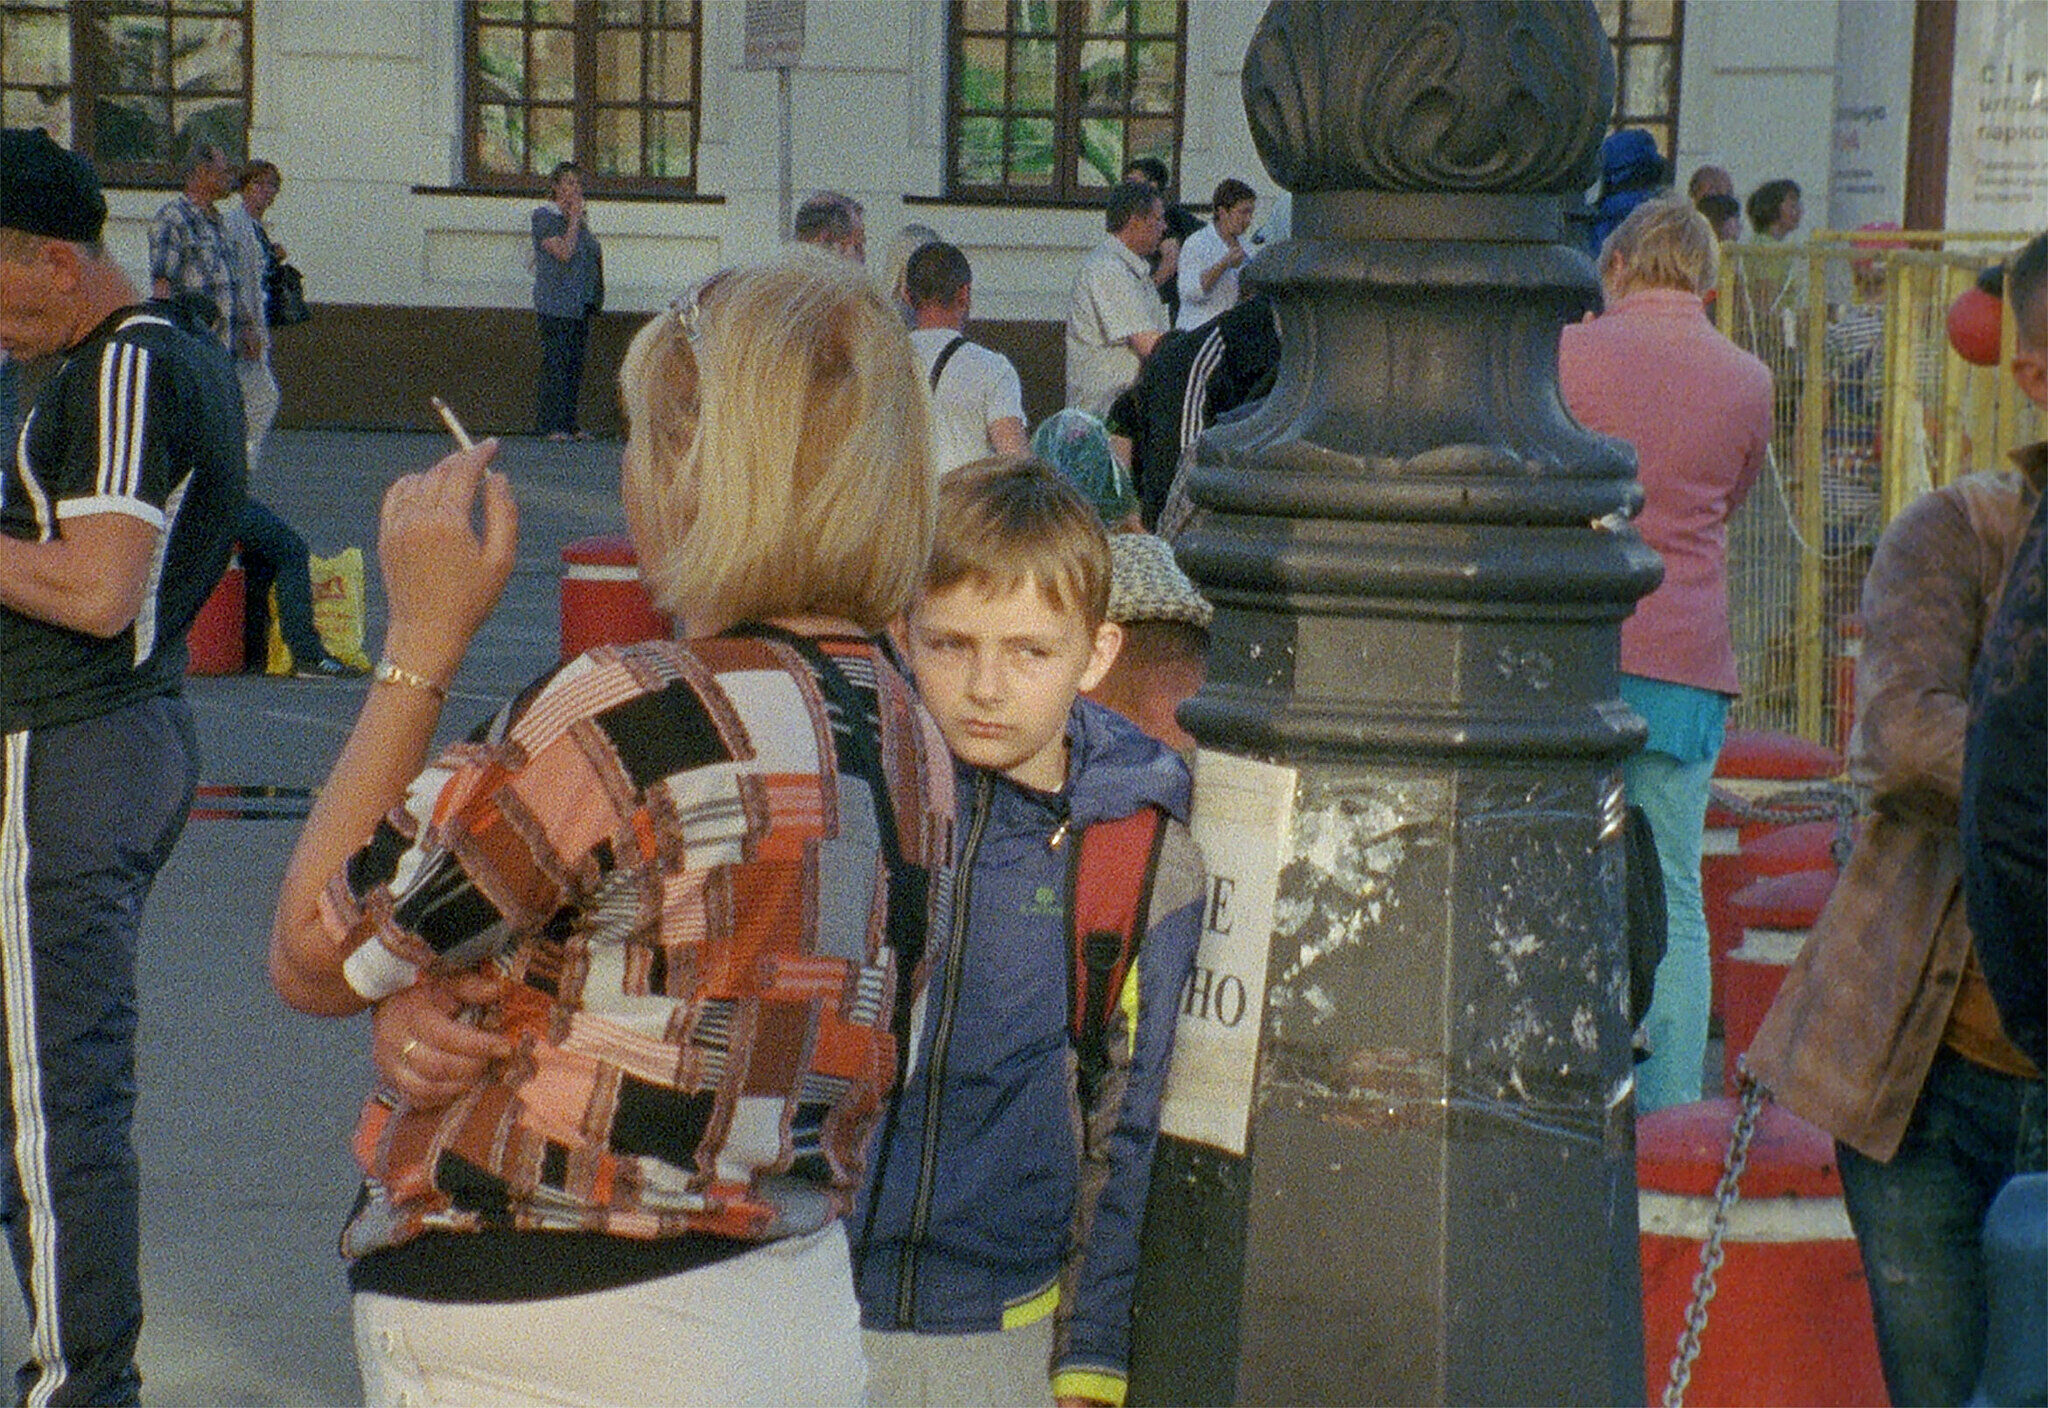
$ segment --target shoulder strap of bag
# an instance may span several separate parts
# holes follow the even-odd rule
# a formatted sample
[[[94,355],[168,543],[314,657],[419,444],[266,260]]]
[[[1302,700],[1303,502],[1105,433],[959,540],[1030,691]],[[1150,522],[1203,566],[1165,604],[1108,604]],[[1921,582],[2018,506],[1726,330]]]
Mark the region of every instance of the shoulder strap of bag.
[[[1125,817],[1095,823],[1082,829],[1071,854],[1068,892],[1069,970],[1069,1034],[1078,1055],[1082,1109],[1092,1109],[1109,1062],[1105,1034],[1146,928],[1167,816],[1162,809],[1148,804]]]
[[[947,343],[935,360],[929,378],[931,391],[936,392],[944,369],[954,354],[967,340],[963,334],[956,334],[954,338]]]

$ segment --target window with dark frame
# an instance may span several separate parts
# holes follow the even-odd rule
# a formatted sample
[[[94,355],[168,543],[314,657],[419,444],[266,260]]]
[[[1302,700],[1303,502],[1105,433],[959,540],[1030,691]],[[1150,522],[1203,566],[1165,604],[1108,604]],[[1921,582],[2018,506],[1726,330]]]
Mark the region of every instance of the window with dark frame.
[[[1673,157],[1678,118],[1684,0],[1596,0],[1597,9],[1614,49],[1617,69],[1616,129],[1629,127],[1649,130],[1667,161]]]
[[[946,195],[952,199],[1032,203],[1095,203],[1104,198],[1131,159],[1155,156],[1177,173],[1183,124],[1187,7],[1181,0],[958,0],[949,7],[949,66]]]
[[[108,185],[176,185],[178,160],[195,143],[213,144],[238,161],[246,157],[251,88],[252,0],[0,0],[0,122],[9,127],[42,127],[60,144],[88,155]]]
[[[593,192],[675,194],[695,192],[700,105],[701,5],[692,0],[464,0],[465,183],[474,187],[530,190],[561,161],[575,161],[583,170]]]

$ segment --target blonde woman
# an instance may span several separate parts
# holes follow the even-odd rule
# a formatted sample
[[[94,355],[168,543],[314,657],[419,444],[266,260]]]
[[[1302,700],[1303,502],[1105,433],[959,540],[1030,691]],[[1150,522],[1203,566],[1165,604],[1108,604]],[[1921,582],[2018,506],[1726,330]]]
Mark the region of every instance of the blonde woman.
[[[1719,244],[1704,216],[1681,198],[1663,197],[1638,204],[1606,239],[1598,264],[1607,306],[1600,317],[1564,328],[1559,349],[1559,389],[1570,412],[1589,429],[1627,441],[1635,448],[1644,502],[1634,526],[1665,562],[1662,583],[1636,605],[1620,634],[1620,695],[1649,723],[1646,747],[1621,765],[1629,800],[1644,808],[1654,837],[1668,905],[1668,944],[1656,973],[1654,996],[1642,1023],[1652,1052],[1636,1069],[1637,1107],[1641,1113],[1700,1099],[1710,999],[1710,958],[1699,871],[1706,809],[1729,706],[1740,690],[1729,617],[1726,526],[1760,473],[1772,428],[1772,378],[1764,364],[1723,337],[1705,315],[1703,297],[1717,280]]]
[[[638,333],[620,375],[628,428],[621,489],[645,578],[688,639],[598,648],[541,678],[486,727],[427,766],[426,746],[467,641],[494,605],[512,562],[515,510],[488,443],[395,484],[384,504],[380,551],[390,604],[386,662],[293,856],[276,911],[271,970],[279,992],[299,1010],[338,1017],[371,1007],[379,1085],[355,1138],[366,1185],[344,1231],[366,1399],[374,1403],[858,1403],[865,1383],[842,1218],[861,1179],[867,1135],[894,1081],[925,936],[950,855],[950,767],[942,739],[869,635],[904,607],[930,543],[928,429],[908,337],[858,266],[794,248],[763,265],[719,274]]]

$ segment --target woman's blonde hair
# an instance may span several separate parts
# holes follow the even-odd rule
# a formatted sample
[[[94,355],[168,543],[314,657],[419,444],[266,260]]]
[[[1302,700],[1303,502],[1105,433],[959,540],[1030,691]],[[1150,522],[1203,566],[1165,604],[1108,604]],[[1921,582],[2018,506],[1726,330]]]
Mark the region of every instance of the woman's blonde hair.
[[[1703,294],[1714,287],[1718,277],[1719,242],[1710,223],[1690,202],[1668,195],[1639,204],[1607,238],[1600,253],[1599,270],[1603,280],[1610,280],[1618,261],[1623,267],[1619,283],[1622,292],[1648,288],[1668,288]]]
[[[746,620],[801,614],[836,615],[877,630],[906,606],[929,552],[933,515],[926,395],[906,331],[856,264],[803,246],[790,246],[763,263],[723,272],[640,329],[619,372],[628,436],[621,487],[644,579],[656,604],[698,635]]]

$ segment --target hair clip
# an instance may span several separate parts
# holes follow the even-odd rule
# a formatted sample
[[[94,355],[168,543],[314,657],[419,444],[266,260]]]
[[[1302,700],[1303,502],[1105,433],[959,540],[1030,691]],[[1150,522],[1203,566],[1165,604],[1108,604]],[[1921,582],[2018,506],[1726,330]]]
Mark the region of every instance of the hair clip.
[[[672,300],[669,305],[670,311],[682,328],[687,339],[693,347],[700,343],[705,331],[702,298],[711,288],[730,274],[732,269],[719,270],[695,284],[685,296]]]
[[[694,286],[688,295],[671,300],[669,308],[693,348],[700,342],[702,335],[702,312],[698,297],[699,289]]]

